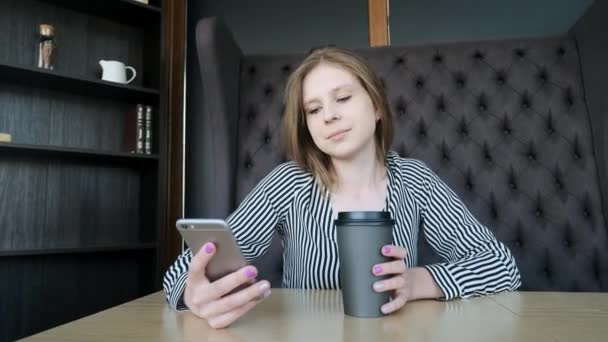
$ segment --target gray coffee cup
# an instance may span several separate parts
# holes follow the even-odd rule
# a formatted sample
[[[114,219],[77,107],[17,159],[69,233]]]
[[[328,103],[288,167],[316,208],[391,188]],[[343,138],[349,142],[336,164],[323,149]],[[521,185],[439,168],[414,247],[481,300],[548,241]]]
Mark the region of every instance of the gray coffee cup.
[[[389,213],[384,211],[380,212],[362,211],[358,212],[340,212],[336,221],[337,236],[341,285],[344,311],[346,315],[357,317],[382,317],[381,306],[389,301],[390,292],[377,293],[373,288],[374,282],[390,276],[376,276],[371,272],[374,265],[390,261],[392,259],[382,255],[381,250],[384,245],[392,244],[393,238],[392,231],[394,222]]]

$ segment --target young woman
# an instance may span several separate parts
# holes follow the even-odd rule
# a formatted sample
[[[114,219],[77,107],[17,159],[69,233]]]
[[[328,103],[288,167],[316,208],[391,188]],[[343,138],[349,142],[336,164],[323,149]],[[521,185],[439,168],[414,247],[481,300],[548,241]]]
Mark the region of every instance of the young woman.
[[[388,101],[378,78],[368,64],[352,52],[335,48],[324,48],[312,52],[289,78],[285,95],[284,135],[288,155],[292,161],[279,165],[258,184],[227,220],[246,258],[250,261],[264,253],[269,246],[274,230],[278,231],[283,240],[284,250],[283,287],[339,289],[336,231],[333,222],[339,211],[389,211],[394,219],[394,245],[384,246],[381,252],[395,261],[376,265],[370,271],[377,275],[392,275],[388,279],[376,282],[373,287],[377,291],[392,291],[391,301],[380,308],[386,315],[402,307],[409,301],[427,298],[446,300],[497,293],[517,289],[520,284],[520,276],[513,257],[507,247],[495,239],[492,233],[475,219],[451,189],[420,161],[401,157],[389,150],[392,141],[393,129]],[[267,280],[255,281],[257,270],[251,265],[212,283],[205,278],[205,267],[216,251],[212,243],[208,243],[199,251],[186,250],[165,274],[164,287],[169,305],[176,310],[190,310],[216,328],[226,327],[250,310],[262,299],[271,294]],[[424,230],[430,244],[446,262],[417,268],[417,241],[420,229]],[[248,284],[243,290],[229,294],[234,288]]]

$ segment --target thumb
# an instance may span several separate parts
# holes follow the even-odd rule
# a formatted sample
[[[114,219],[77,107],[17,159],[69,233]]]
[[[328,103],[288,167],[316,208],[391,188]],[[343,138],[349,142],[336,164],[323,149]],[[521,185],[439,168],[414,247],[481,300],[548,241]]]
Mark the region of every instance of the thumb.
[[[206,268],[209,262],[214,255],[216,251],[215,245],[211,242],[206,242],[196,253],[191,260],[189,268],[189,278],[194,281],[198,281],[200,280],[207,281],[206,274]]]

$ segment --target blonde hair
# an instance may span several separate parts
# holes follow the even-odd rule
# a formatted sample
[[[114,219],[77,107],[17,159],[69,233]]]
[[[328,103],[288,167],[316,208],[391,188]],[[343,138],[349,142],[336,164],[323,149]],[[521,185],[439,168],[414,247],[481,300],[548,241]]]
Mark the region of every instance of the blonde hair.
[[[303,80],[315,67],[322,63],[327,63],[335,65],[351,73],[360,83],[370,97],[375,109],[380,111],[380,117],[376,124],[374,136],[376,141],[376,156],[379,162],[383,164],[393,139],[392,117],[383,85],[369,64],[359,56],[347,50],[333,47],[328,47],[315,50],[309,54],[288,79],[285,91],[285,110],[283,118],[283,135],[287,156],[305,170],[310,171],[324,189],[331,189],[336,181],[330,158],[316,146],[308,130],[306,120],[306,114],[303,103]]]

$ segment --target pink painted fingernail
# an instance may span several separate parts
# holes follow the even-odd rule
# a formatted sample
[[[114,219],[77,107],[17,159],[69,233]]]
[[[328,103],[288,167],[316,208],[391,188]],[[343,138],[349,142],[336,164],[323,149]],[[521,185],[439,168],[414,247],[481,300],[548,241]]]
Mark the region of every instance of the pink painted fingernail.
[[[257,274],[257,273],[254,268],[250,267],[251,268],[247,268],[246,273],[245,271],[246,276],[250,278],[254,278]]]
[[[373,271],[375,274],[379,274],[382,273],[382,267],[378,265],[377,265],[373,267]]]
[[[385,246],[383,249],[383,253],[386,254],[390,254],[391,250],[392,249],[388,246]]]
[[[213,243],[206,243],[204,249],[204,251],[208,254],[212,254],[214,251],[214,247]]]
[[[263,297],[264,298],[266,298],[270,296],[272,292],[270,291],[272,290],[268,290],[264,292]]]

